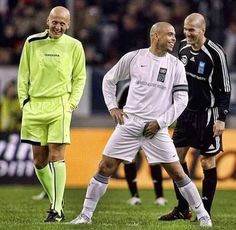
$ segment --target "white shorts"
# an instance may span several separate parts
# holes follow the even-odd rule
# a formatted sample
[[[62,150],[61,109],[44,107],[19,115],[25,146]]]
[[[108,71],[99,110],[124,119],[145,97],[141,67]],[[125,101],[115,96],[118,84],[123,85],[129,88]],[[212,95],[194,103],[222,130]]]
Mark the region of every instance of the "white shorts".
[[[145,152],[146,157],[149,164],[158,163],[168,163],[175,162],[179,160],[175,147],[172,140],[169,135],[167,128],[159,130],[155,136],[152,139],[143,137],[143,131],[146,121],[135,116],[128,113],[128,118],[124,118],[124,125],[117,125],[115,129],[107,143],[102,154],[113,158],[120,159],[125,161],[132,162],[140,148]]]

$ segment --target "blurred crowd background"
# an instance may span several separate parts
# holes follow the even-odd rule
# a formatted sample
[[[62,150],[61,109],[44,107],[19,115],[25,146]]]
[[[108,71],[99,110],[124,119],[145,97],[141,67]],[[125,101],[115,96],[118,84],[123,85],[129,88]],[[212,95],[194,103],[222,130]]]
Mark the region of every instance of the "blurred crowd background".
[[[82,41],[86,51],[87,63],[90,65],[101,65],[108,68],[112,65],[126,52],[135,49],[148,46],[148,32],[152,24],[158,21],[167,21],[173,24],[176,28],[177,40],[183,38],[183,31],[182,27],[184,18],[191,12],[201,12],[207,19],[207,36],[224,47],[227,53],[229,65],[232,70],[236,64],[235,46],[236,44],[236,1],[232,0],[0,0],[0,65],[18,65],[19,59],[23,44],[27,36],[31,34],[43,31],[46,27],[46,19],[52,7],[59,5],[67,6],[70,10],[72,15],[72,24],[69,33],[76,38]]]
[[[68,33],[82,42],[84,46],[88,68],[89,80],[85,95],[86,98],[84,103],[87,116],[88,115],[107,112],[103,100],[101,89],[101,85],[102,79],[106,71],[126,52],[139,48],[148,47],[149,41],[149,30],[151,25],[158,21],[167,21],[173,24],[176,30],[177,43],[183,38],[183,23],[184,19],[189,13],[198,12],[204,15],[207,20],[207,37],[218,43],[224,47],[227,57],[233,85],[231,115],[236,114],[235,92],[236,66],[236,0],[0,0],[0,76],[5,74],[2,70],[14,66],[17,68],[22,48],[26,37],[34,33],[43,31],[47,28],[46,24],[46,20],[50,10],[55,6],[59,5],[66,6],[70,10],[72,19],[71,23],[71,27]],[[177,44],[174,53],[176,55]],[[4,94],[0,91],[0,96]]]

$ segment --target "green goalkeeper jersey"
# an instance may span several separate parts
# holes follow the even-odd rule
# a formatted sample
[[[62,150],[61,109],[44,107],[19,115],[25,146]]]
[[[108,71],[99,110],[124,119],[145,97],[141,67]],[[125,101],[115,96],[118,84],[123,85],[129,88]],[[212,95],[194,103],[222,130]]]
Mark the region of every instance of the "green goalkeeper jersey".
[[[72,109],[76,108],[82,95],[86,79],[85,57],[83,48],[81,42],[65,34],[63,34],[60,38],[56,39],[50,38],[47,29],[45,32],[39,33],[28,37],[24,45],[20,61],[18,73],[18,94],[21,108],[23,107],[24,101],[30,98],[49,98],[61,96],[67,93],[70,95],[69,102]]]

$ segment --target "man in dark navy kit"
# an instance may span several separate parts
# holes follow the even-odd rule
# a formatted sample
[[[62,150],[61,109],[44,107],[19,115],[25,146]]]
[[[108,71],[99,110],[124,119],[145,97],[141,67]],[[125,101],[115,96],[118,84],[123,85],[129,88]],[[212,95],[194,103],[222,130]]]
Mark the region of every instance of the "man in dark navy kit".
[[[200,152],[200,157],[201,165],[203,169],[204,177],[202,184],[202,199],[205,207],[209,214],[210,214],[212,204],[216,188],[217,181],[216,160],[216,156],[222,149],[222,134],[225,128],[225,121],[229,107],[231,86],[226,58],[222,47],[208,39],[205,36],[206,23],[204,18],[201,14],[193,13],[186,17],[184,24],[184,32],[186,39],[181,41],[179,52],[179,59],[184,63],[189,87],[189,101],[186,109],[177,120],[177,124],[174,130],[173,138],[180,160],[185,172],[188,174],[187,165],[185,159],[187,152],[190,147],[197,148]],[[181,195],[174,184],[178,205],[171,212],[160,217],[159,220],[191,219],[192,214],[189,210],[189,205]]]

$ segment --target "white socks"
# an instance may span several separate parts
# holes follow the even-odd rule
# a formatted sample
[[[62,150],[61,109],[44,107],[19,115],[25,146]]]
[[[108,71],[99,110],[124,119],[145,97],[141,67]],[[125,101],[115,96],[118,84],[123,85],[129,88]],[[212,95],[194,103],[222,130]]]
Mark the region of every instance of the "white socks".
[[[86,194],[83,206],[82,213],[91,219],[92,216],[96,208],[97,204],[106,191],[107,190],[109,177],[107,177],[97,174],[91,179],[89,185],[88,185]]]
[[[203,216],[209,216],[209,215],[205,209],[198,191],[196,186],[191,180],[189,183],[181,187],[178,187],[179,190],[182,195],[187,201],[194,212],[196,212],[197,218],[199,219]]]

